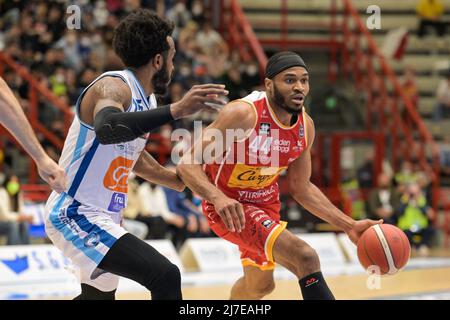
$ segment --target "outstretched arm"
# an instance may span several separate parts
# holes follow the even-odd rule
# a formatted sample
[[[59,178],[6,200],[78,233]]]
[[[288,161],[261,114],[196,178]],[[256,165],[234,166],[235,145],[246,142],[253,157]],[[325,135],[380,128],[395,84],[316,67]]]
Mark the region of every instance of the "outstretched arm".
[[[88,90],[81,106],[81,117],[83,121],[94,126],[97,138],[101,144],[112,144],[121,143],[133,140],[140,136],[151,131],[156,128],[173,120],[188,116],[204,108],[210,108],[204,103],[224,103],[217,99],[217,95],[224,95],[228,94],[223,85],[208,84],[195,86],[179,101],[170,105],[162,106],[152,110],[128,113],[124,112],[131,103],[132,96],[129,88],[121,79],[114,77],[106,77],[99,80]]]
[[[315,134],[312,120],[307,116],[308,143],[307,148],[298,159],[291,163],[289,167],[287,176],[290,193],[295,200],[307,210],[318,217],[331,224],[336,226],[347,233],[351,240],[356,244],[360,236],[366,229],[372,225],[380,223],[382,221],[364,220],[357,222],[333,205],[329,199],[310,181],[311,171],[311,147],[313,143]]]
[[[133,169],[134,173],[139,176],[150,182],[170,188],[180,192],[184,190],[185,186],[183,182],[178,177],[175,171],[164,167],[157,162],[147,151],[143,151],[140,156],[135,165]]]
[[[63,192],[66,188],[67,183],[64,170],[57,165],[45,152],[36,137],[19,103],[10,89],[4,80],[0,77],[0,122],[17,140],[36,163],[41,178],[49,184],[51,188],[58,192]]]

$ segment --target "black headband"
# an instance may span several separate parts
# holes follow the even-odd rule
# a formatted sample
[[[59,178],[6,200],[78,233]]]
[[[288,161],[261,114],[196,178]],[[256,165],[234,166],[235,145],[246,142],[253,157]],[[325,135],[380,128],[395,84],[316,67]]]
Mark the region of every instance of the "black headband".
[[[299,66],[307,69],[306,65],[302,58],[298,54],[288,51],[284,51],[286,52],[281,52],[276,54],[270,58],[267,64],[266,68],[265,77],[271,79],[281,72],[289,68]]]

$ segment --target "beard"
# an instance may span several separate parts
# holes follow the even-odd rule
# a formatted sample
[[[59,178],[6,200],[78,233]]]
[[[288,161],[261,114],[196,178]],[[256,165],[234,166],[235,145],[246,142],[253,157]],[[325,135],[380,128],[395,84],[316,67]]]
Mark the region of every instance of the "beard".
[[[289,113],[293,115],[297,115],[301,112],[302,108],[301,107],[298,109],[294,107],[290,107],[286,101],[287,100],[280,92],[274,82],[273,87],[274,87],[273,98],[275,105],[281,108]]]
[[[168,89],[172,76],[172,74],[168,72],[167,67],[166,69],[166,64],[164,61],[162,68],[155,73],[151,81],[154,89],[154,93],[158,95],[164,95],[167,93]]]

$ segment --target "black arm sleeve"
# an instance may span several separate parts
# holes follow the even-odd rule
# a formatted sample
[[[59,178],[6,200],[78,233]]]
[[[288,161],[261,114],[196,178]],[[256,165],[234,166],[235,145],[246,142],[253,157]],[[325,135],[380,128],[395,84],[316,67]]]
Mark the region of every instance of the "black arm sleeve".
[[[144,134],[149,132],[154,129],[173,120],[174,119],[170,111],[170,105],[167,105],[150,110],[139,112],[123,112],[115,107],[105,107],[96,114],[94,118],[94,127],[97,138],[101,144],[114,144],[121,143],[133,140]]]

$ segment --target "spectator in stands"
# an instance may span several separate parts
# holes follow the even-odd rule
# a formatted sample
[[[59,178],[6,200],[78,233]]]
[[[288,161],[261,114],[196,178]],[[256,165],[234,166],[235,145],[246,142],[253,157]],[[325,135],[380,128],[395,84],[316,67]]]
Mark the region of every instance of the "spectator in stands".
[[[159,239],[166,238],[169,225],[173,225],[175,230],[183,229],[185,225],[185,220],[180,216],[170,211],[167,202],[166,196],[162,187],[143,180],[137,176],[137,180],[141,183],[137,190],[140,211],[136,218],[137,221],[145,222],[149,230],[146,239]]]
[[[341,188],[343,197],[346,199],[351,206],[350,211],[351,209],[351,217],[356,220],[365,219],[366,215],[365,210],[365,205],[358,180],[350,169],[343,169],[342,174],[342,179]]]
[[[205,2],[201,0],[193,0],[191,4],[191,9],[190,9],[192,17],[192,20],[197,23],[199,23],[204,19],[205,13],[205,9],[203,3]]]
[[[428,255],[431,242],[434,231],[431,225],[431,221],[434,217],[434,211],[428,204],[424,195],[420,189],[419,184],[414,183],[407,186],[401,198],[401,202],[398,212],[398,227],[405,232],[413,248],[418,250],[419,255],[427,256]]]
[[[239,65],[231,65],[228,69],[219,79],[220,83],[223,83],[230,92],[228,96],[229,99],[232,100],[238,99],[243,96],[246,96],[246,91],[243,84],[242,76],[239,69]]]
[[[16,176],[7,176],[2,184],[0,188],[0,234],[8,236],[7,244],[10,245],[29,244],[29,234],[28,229],[29,225],[32,221],[32,216],[21,213],[21,200],[20,185]]]
[[[140,204],[137,192],[139,186],[135,178],[134,172],[129,175],[128,188],[127,196],[128,202],[127,206],[123,209],[123,225],[125,229],[140,239],[146,239],[148,232],[148,228],[146,224],[142,222],[135,220],[140,212]]]
[[[193,237],[200,237],[206,235],[210,235],[208,224],[205,217],[196,205],[187,197],[186,192],[179,192],[163,187],[166,197],[168,206],[170,211],[184,218],[185,224],[184,233],[177,233],[174,243],[177,248],[180,248],[186,238]]]
[[[169,20],[173,21],[174,25],[173,37],[174,39],[178,39],[179,34],[180,30],[184,28],[191,19],[191,14],[187,8],[186,7],[186,0],[176,0],[176,4],[170,9],[167,11],[166,15]]]
[[[447,116],[450,110],[450,69],[448,69],[445,75],[445,79],[443,79],[439,82],[438,87],[436,91],[436,102],[433,109],[433,121],[440,121],[443,117]]]
[[[419,20],[418,36],[422,38],[427,33],[426,30],[428,26],[432,27],[436,30],[437,34],[441,37],[445,34],[445,25],[442,21],[442,17],[444,13],[444,6],[442,0],[420,0],[416,8],[416,12],[418,16]]]
[[[358,183],[360,188],[372,188],[374,185],[374,179],[375,181],[373,170],[374,170],[373,163],[374,157],[373,152],[368,152],[365,157],[365,160],[363,164],[357,171],[357,177]]]
[[[228,46],[219,33],[213,29],[211,22],[208,20],[204,20],[200,25],[200,29],[196,35],[196,43],[199,50],[199,55],[197,56],[197,60],[205,64],[210,75],[215,78],[220,76],[225,70],[229,54]]]
[[[400,202],[400,196],[397,192],[391,185],[391,177],[385,173],[381,173],[378,177],[377,182],[377,188],[372,190],[369,194],[367,204],[367,218],[376,220],[383,219],[385,223],[396,225],[396,218],[395,213],[399,206]]]
[[[407,160],[404,160],[401,166],[401,171],[395,174],[394,179],[394,181],[396,185],[397,190],[401,195],[405,192],[407,186],[409,185],[417,182],[417,176],[415,172],[414,171],[414,166],[412,162]]]

